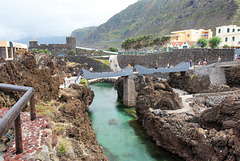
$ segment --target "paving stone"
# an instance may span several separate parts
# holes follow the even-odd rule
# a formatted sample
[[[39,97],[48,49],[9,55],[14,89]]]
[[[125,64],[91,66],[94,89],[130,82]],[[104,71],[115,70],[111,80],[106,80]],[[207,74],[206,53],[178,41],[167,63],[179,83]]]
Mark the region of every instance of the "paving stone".
[[[26,112],[21,112],[22,131],[23,141],[23,153],[21,154],[16,155],[15,150],[15,140],[13,139],[8,148],[7,152],[4,156],[5,161],[10,160],[34,160],[36,159],[32,158],[32,154],[37,151],[39,152],[43,150],[41,146],[42,143],[44,143],[44,138],[47,136],[51,136],[51,133],[45,131],[45,129],[49,127],[48,119],[43,118],[43,116],[37,114],[37,119],[33,121],[30,120],[30,114]],[[7,113],[8,109],[0,109],[0,118],[1,118]]]

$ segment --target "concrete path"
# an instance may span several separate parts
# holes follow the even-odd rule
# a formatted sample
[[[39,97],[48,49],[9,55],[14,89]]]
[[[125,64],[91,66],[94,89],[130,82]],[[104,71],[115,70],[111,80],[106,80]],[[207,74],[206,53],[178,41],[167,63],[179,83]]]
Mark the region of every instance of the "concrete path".
[[[119,71],[122,69],[120,68],[118,62],[117,55],[110,55],[109,60],[109,61],[112,60],[112,62],[110,62],[110,66],[111,70],[116,71],[116,70]],[[117,64],[117,68],[116,69],[115,64]]]
[[[155,114],[159,114],[161,110],[162,111],[163,111],[169,114],[176,113],[180,114],[183,113],[188,113],[193,115],[195,114],[191,106],[189,106],[190,101],[188,101],[190,97],[191,98],[194,96],[192,95],[186,95],[186,92],[178,89],[174,89],[173,87],[173,91],[179,94],[179,95],[182,99],[183,107],[182,109],[174,110],[163,110],[157,109],[153,110],[155,109],[150,109],[152,113],[153,111]]]
[[[174,110],[169,110],[166,112],[171,113],[185,113],[194,114],[194,112],[191,106],[189,106],[189,104],[190,102],[186,100],[190,100],[188,99],[193,97],[192,93],[191,95],[186,95],[185,93],[187,92],[177,89],[173,88],[173,91],[179,94],[179,95],[182,99],[183,107],[182,109]]]
[[[0,152],[0,161],[4,161],[4,160],[3,156],[7,153]]]

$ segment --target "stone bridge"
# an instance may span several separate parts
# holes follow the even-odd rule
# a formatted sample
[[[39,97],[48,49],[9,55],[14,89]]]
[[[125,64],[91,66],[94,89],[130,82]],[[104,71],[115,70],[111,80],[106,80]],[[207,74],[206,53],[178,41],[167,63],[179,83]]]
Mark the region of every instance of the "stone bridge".
[[[125,68],[121,70],[117,70],[113,72],[99,72],[97,73],[88,71],[88,70],[83,69],[83,78],[88,79],[106,78],[111,77],[120,77],[120,76],[124,77],[123,88],[123,102],[125,106],[131,107],[136,105],[136,98],[138,93],[136,92],[135,87],[135,83],[133,77],[134,74],[144,74],[163,73],[177,72],[188,71],[189,69],[189,63],[183,62],[174,67],[166,68],[160,68],[156,69],[152,68],[148,68],[138,65],[136,65],[136,71],[137,72],[133,73],[133,68],[132,66],[128,67],[125,67]]]

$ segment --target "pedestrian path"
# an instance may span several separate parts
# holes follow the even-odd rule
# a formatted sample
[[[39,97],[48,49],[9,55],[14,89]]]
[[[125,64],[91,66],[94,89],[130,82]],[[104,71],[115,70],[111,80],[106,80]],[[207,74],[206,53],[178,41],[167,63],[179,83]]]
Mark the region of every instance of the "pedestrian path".
[[[118,62],[117,55],[110,55],[109,59],[110,63],[110,67],[112,71],[120,71],[121,69],[119,66]],[[117,63],[117,69],[115,66]],[[113,61],[110,61],[111,60]]]
[[[49,128],[49,120],[38,114],[36,120],[32,121],[30,120],[30,116],[29,112],[21,112],[20,116],[21,116],[22,136],[23,149],[23,153],[16,155],[15,146],[15,138],[11,141],[6,153],[4,156],[4,160],[6,161],[17,160],[37,160],[36,158],[37,154],[45,152],[45,153],[49,154],[50,152],[50,147],[47,147],[46,137],[50,138],[54,138],[56,139],[51,139],[53,140],[57,139],[55,137],[57,136],[52,135],[52,131]],[[6,114],[8,110],[7,108],[2,108],[4,109],[0,109],[0,118],[1,118]],[[52,144],[56,144],[57,143],[53,141]]]
[[[172,110],[168,110],[154,109],[150,109],[150,111],[156,114],[158,114],[162,111],[166,112],[168,114],[178,113],[176,114],[188,113],[193,115],[195,114],[192,108],[189,104],[191,102],[188,100],[194,96],[192,94],[188,95],[187,96],[186,92],[178,89],[173,88],[173,90],[174,92],[179,94],[179,96],[182,100],[183,107],[182,109]]]

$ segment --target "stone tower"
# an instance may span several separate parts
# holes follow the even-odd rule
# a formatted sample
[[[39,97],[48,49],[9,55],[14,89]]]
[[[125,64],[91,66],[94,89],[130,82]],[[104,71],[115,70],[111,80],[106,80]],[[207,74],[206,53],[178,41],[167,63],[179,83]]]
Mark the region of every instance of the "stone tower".
[[[38,45],[38,41],[34,39],[32,40],[30,40],[29,43],[29,48],[36,48],[40,45]]]
[[[73,49],[75,50],[76,48],[76,37],[66,37],[66,44],[68,48]]]

